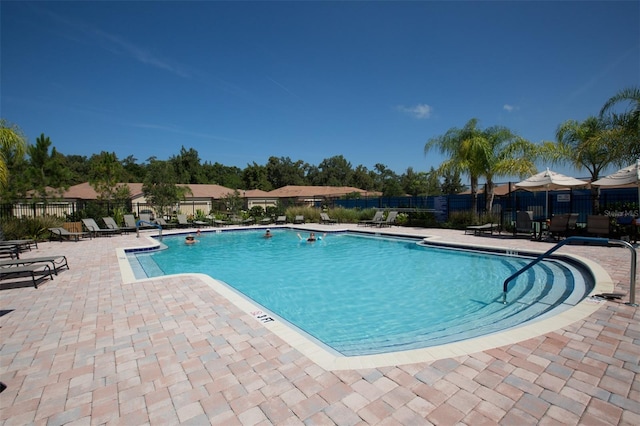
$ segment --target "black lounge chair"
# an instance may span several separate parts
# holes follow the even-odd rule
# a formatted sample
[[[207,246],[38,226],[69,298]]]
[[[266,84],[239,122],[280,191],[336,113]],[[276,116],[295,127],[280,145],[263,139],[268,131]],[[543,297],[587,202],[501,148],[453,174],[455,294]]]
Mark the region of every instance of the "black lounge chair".
[[[50,232],[52,237],[56,236],[61,242],[65,240],[69,241],[73,240],[77,242],[81,238],[87,237],[91,238],[91,234],[87,232],[71,232],[63,228],[48,228]]]
[[[57,275],[60,268],[66,267],[68,270],[69,268],[66,256],[62,255],[56,256],[47,256],[41,257],[27,258],[11,260],[0,260],[0,270],[5,267],[20,266],[28,266],[40,263],[50,263],[54,273]]]
[[[31,278],[35,289],[38,285],[37,277],[41,275],[43,277],[49,276],[50,279],[53,280],[53,275],[50,266],[47,264],[31,264],[33,265],[21,266],[13,266],[0,268],[0,280],[5,280],[11,278],[17,278],[26,276]]]
[[[296,215],[294,219],[294,224],[304,224],[305,222],[305,220],[304,215]]]
[[[120,231],[104,228],[100,228],[97,224],[94,219],[90,218],[86,218],[81,220],[87,229],[93,236],[97,236],[102,235],[111,236],[115,233]]]
[[[368,220],[361,220],[358,222],[358,226],[362,225],[365,226],[374,226],[372,225],[378,223],[383,220],[384,214],[385,213],[381,210],[377,210],[372,219]]]
[[[499,224],[488,223],[481,225],[467,226],[465,230],[465,234],[472,234],[478,236],[487,233],[493,235],[494,230],[499,230]]]
[[[336,224],[337,222],[337,220],[330,218],[327,213],[320,213],[321,221],[322,224]]]

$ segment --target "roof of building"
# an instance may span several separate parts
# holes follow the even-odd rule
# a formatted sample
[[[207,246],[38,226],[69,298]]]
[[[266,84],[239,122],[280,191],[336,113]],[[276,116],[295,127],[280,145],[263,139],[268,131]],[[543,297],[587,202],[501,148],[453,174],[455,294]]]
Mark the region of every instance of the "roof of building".
[[[288,185],[269,192],[268,195],[274,197],[280,198],[309,197],[336,197],[354,193],[358,193],[362,195],[373,195],[377,196],[381,193],[374,191],[368,191],[353,187],[343,186],[339,187],[329,186],[300,186]]]

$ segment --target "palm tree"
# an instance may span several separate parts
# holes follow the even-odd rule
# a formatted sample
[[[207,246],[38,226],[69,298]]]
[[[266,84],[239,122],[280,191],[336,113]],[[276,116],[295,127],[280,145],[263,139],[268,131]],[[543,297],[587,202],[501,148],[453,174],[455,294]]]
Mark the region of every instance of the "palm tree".
[[[437,169],[439,174],[452,173],[465,173],[469,175],[472,204],[471,208],[475,215],[477,211],[478,183],[479,179],[483,172],[481,161],[477,159],[473,150],[473,140],[481,137],[481,132],[477,127],[478,120],[474,118],[467,122],[462,129],[456,128],[451,128],[443,135],[432,138],[425,144],[424,151],[426,156],[430,150],[437,148],[443,154],[449,155],[449,159],[445,160]]]
[[[618,142],[625,147],[623,157],[625,164],[634,161],[640,157],[640,87],[631,87],[622,90],[612,97],[605,103],[600,111],[599,119],[608,119],[612,124],[620,133]],[[617,105],[629,103],[628,108],[622,113],[617,114],[613,111]]]
[[[486,210],[491,211],[494,195],[495,178],[501,176],[507,176],[516,174],[521,176],[535,172],[536,146],[530,142],[516,135],[506,127],[496,126],[483,130],[477,128],[478,119],[469,120],[463,129],[452,128],[444,135],[431,139],[425,146],[425,153],[437,146],[442,153],[449,154],[450,158],[440,165],[438,170],[442,173],[453,172],[460,172],[469,174],[471,183],[472,205],[472,211],[477,214],[477,204],[478,182],[480,177],[486,177]]]
[[[619,143],[620,129],[612,125],[611,121],[591,116],[582,122],[574,120],[568,120],[559,126],[556,133],[557,143],[545,142],[541,148],[541,156],[553,163],[570,163],[576,168],[584,168],[588,170],[592,181],[597,180],[604,169],[612,164],[622,165],[624,156],[624,147]],[[600,189],[595,186],[592,190],[592,200],[594,212],[599,210],[598,198]]]
[[[7,164],[7,159],[8,153],[13,153],[13,155],[21,157],[25,153],[27,144],[26,139],[20,128],[15,125],[11,124],[4,119],[0,119],[0,188],[4,188],[8,182],[9,172]]]
[[[495,178],[516,175],[521,177],[536,173],[536,168],[534,163],[537,156],[537,149],[536,145],[517,135],[507,128],[502,126],[495,126],[487,129],[483,132],[483,138],[476,140],[481,144],[476,148],[483,159],[484,165],[484,176],[486,180],[486,202],[485,207],[487,212],[491,211],[494,198]]]

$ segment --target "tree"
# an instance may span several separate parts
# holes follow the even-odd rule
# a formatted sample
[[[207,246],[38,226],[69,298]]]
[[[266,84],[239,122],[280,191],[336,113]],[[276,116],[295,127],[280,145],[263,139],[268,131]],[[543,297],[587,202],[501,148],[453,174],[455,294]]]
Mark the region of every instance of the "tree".
[[[556,142],[544,142],[541,148],[541,155],[547,160],[554,164],[559,163],[569,163],[576,168],[584,168],[588,170],[592,181],[599,179],[601,172],[613,163],[620,166],[625,155],[623,151],[625,149],[619,142],[617,129],[612,129],[610,120],[592,116],[581,122],[574,120],[567,120],[559,126],[556,132]],[[592,187],[592,202],[594,211],[599,211],[599,187]]]
[[[25,174],[34,193],[34,197],[39,197],[44,200],[52,195],[61,195],[68,186],[72,178],[71,171],[65,167],[65,160],[64,156],[58,153],[54,146],[51,150],[51,154],[49,154],[49,148],[52,144],[50,138],[42,134],[36,140],[36,144],[27,146],[28,159]]]
[[[628,164],[640,158],[640,87],[630,87],[620,91],[606,102],[601,109],[599,115],[600,120],[611,123],[613,132],[617,138],[619,144],[623,146],[623,150],[621,160]],[[621,105],[627,104],[627,108],[622,113],[615,113],[614,110]]]
[[[120,184],[124,175],[124,168],[118,159],[116,154],[103,151],[101,153],[92,155],[89,161],[90,165],[89,180],[90,185],[97,191],[99,200],[112,201],[116,198],[116,193],[122,195],[123,191]]]
[[[143,182],[145,176],[146,170],[145,166],[137,163],[137,159],[133,155],[129,155],[121,161],[122,166],[124,171],[123,176],[123,182]]]
[[[485,208],[487,212],[491,211],[494,198],[495,178],[502,176],[518,175],[522,177],[528,174],[533,174],[537,171],[534,162],[537,157],[537,147],[530,142],[518,136],[506,127],[500,126],[494,126],[482,131],[482,138],[474,138],[472,144],[476,156],[482,160],[484,171],[482,175],[486,180],[486,200]]]
[[[242,174],[242,179],[244,183],[244,187],[247,189],[259,189],[265,191],[271,191],[273,188],[267,178],[267,171],[265,166],[261,166],[254,162],[252,165],[247,165]]]
[[[9,172],[7,161],[10,158],[14,159],[23,156],[26,150],[27,143],[24,135],[19,127],[10,123],[4,119],[0,119],[0,189],[3,189],[7,185],[10,173]]]
[[[195,149],[191,148],[187,151],[182,145],[180,152],[177,156],[173,156],[168,160],[173,166],[175,170],[178,183],[187,184],[199,184],[206,183],[200,162],[199,154]]]
[[[361,189],[366,190],[374,190],[375,186],[374,180],[370,173],[364,165],[358,165],[354,170],[352,176],[351,186]]]
[[[300,160],[294,162],[288,157],[270,157],[266,166],[267,178],[273,188],[279,188],[288,185],[305,185],[304,166],[304,162]]]
[[[477,215],[477,206],[478,184],[480,177],[486,177],[486,201],[485,210],[490,211],[492,206],[494,194],[495,178],[499,176],[506,176],[515,174],[522,175],[535,172],[536,146],[530,142],[516,135],[506,127],[496,126],[483,130],[478,128],[478,120],[473,118],[462,129],[452,128],[443,135],[432,139],[425,145],[425,153],[436,147],[442,152],[451,156],[438,169],[439,173],[466,173],[470,176],[472,201],[472,211]]]
[[[202,172],[206,182],[216,184],[230,188],[239,189],[237,188],[246,189],[242,177],[242,171],[240,168],[233,166],[225,166],[220,163],[216,162],[212,164],[209,162],[205,162],[202,166]]]
[[[481,132],[477,127],[478,120],[474,118],[468,121],[462,129],[454,128],[450,129],[443,135],[432,138],[427,142],[424,148],[425,156],[430,151],[434,149],[439,149],[440,153],[449,155],[449,159],[445,160],[437,169],[439,174],[452,173],[465,173],[469,175],[470,181],[472,205],[471,207],[474,214],[477,213],[478,186],[479,178],[484,171],[482,159],[477,156],[479,154],[476,150],[472,149],[474,145],[473,141],[482,137]]]
[[[338,155],[325,159],[318,165],[319,173],[317,177],[317,181],[313,183],[317,185],[336,186],[347,186],[350,184],[353,173],[351,163],[346,160],[342,155]]]
[[[170,208],[178,203],[184,198],[189,189],[188,187],[182,187],[177,185],[177,177],[173,166],[169,161],[152,160],[148,166],[142,189],[145,197],[150,204],[154,207],[154,209],[161,217],[171,213]]]
[[[410,195],[415,196],[430,194],[429,189],[434,190],[436,188],[428,188],[429,180],[429,175],[424,172],[415,172],[412,167],[408,167],[405,173],[400,178],[401,187],[403,192]],[[435,186],[437,189],[438,185]],[[432,196],[433,192],[431,192]]]
[[[465,186],[462,182],[458,171],[448,171],[442,174],[444,180],[441,186],[441,192],[448,195],[457,194],[466,190]]]

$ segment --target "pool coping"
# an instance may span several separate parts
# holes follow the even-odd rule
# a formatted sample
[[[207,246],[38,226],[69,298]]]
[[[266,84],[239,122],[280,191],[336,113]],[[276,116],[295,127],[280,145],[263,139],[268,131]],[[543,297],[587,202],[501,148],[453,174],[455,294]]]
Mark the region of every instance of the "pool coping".
[[[605,301],[590,297],[596,294],[613,292],[614,284],[608,273],[597,263],[578,255],[562,253],[562,257],[569,258],[590,270],[594,279],[594,287],[586,298],[574,306],[556,315],[500,332],[436,346],[388,353],[357,356],[348,356],[338,355],[317,343],[287,323],[273,319],[262,307],[229,288],[227,285],[205,274],[190,273],[170,275],[195,277],[200,280],[264,326],[291,346],[327,371],[385,367],[433,361],[475,353],[516,343],[552,332],[584,319],[599,309]],[[143,235],[149,244],[144,246],[117,248],[116,253],[124,285],[139,282],[152,282],[158,278],[137,279],[127,257],[127,252],[158,250],[162,244],[149,235]],[[469,244],[458,242],[448,242],[437,236],[422,236],[414,237],[418,240],[432,241],[444,246],[472,248],[505,252],[514,250],[506,247],[482,244]],[[382,235],[381,231],[363,230],[357,232],[374,235]],[[522,252],[540,254],[545,252],[527,249]],[[348,232],[353,230],[336,228],[331,232]],[[388,232],[388,236],[395,236],[412,238],[412,235],[396,235]]]

